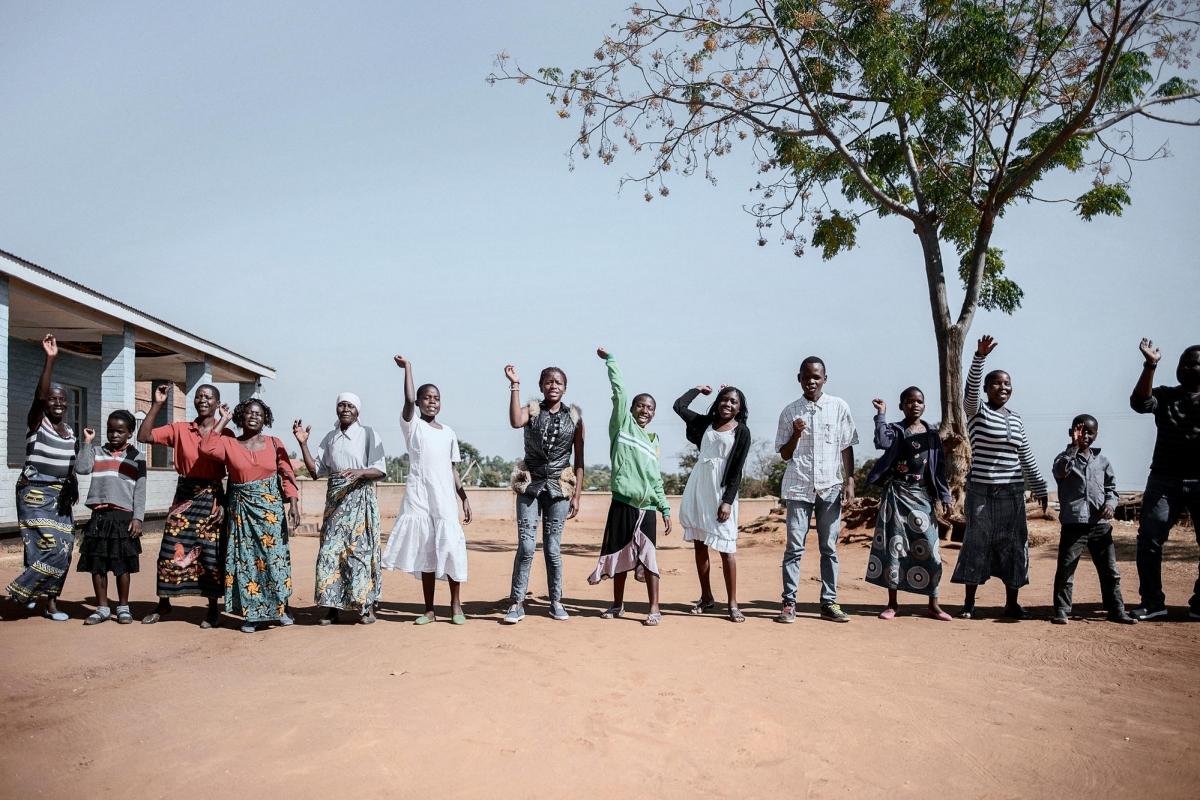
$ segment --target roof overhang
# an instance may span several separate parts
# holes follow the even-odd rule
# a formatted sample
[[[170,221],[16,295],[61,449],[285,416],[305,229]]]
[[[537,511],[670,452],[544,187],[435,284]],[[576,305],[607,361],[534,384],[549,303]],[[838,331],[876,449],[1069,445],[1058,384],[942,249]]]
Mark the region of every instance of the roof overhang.
[[[0,273],[9,276],[9,336],[36,341],[52,331],[62,344],[64,350],[87,356],[98,356],[101,336],[120,334],[126,325],[133,329],[136,346],[138,379],[155,378],[183,381],[186,363],[206,360],[211,366],[214,382],[242,382],[275,377],[274,369],[223,347],[21,258],[0,250]]]

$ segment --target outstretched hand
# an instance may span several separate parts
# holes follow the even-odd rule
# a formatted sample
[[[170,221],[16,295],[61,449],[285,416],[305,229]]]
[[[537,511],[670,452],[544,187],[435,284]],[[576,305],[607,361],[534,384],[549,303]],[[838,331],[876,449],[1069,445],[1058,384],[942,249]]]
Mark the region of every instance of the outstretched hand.
[[[596,351],[599,358],[603,359],[607,359],[610,353],[603,347],[599,347]]]
[[[42,346],[46,356],[49,358],[55,358],[58,354],[58,347],[56,338],[54,334],[49,333],[45,335],[42,341]]]
[[[304,426],[301,419],[296,419],[293,424],[292,431],[299,444],[303,446],[307,443],[311,430],[311,426]]]
[[[978,341],[975,355],[978,357],[985,357],[991,353],[998,345],[992,336],[984,334]]]
[[[872,399],[872,404],[877,414],[885,414],[887,407],[885,401],[879,398]]]
[[[1142,338],[1140,342],[1140,350],[1144,357],[1147,364],[1152,364],[1156,365],[1161,359],[1161,352],[1159,348],[1155,346],[1152,340],[1148,338]]]

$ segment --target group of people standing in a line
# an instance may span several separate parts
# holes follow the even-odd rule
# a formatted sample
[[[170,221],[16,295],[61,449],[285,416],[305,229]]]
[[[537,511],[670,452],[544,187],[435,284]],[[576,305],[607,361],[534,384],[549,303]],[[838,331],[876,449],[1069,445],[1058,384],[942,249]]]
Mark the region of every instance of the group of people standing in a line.
[[[170,447],[179,478],[156,562],[157,607],[141,621],[152,625],[173,612],[172,599],[196,594],[209,600],[202,628],[219,626],[221,610],[242,618],[246,633],[272,622],[291,626],[292,573],[287,531],[299,523],[298,488],[284,443],[265,432],[274,422],[272,410],[258,397],[229,408],[211,384],[194,391],[195,420],[153,426],[171,392],[161,385],[140,428],[129,410],[110,413],[103,445],[85,428],[81,444],[66,421],[67,393],[51,381],[58,345],[49,334],[44,339],[45,363],[28,417],[27,458],[16,488],[25,570],[6,587],[7,597],[32,609],[43,595],[49,620],[69,619],[57,604],[73,554],[77,474],[92,474],[86,504],[92,512],[81,534],[78,570],[91,573],[98,606],[84,623],[130,622],[129,575],[139,569],[146,489],[146,457],[132,442]],[[451,623],[465,624],[460,585],[468,579],[464,527],[473,515],[456,467],[460,448],[453,430],[439,421],[441,391],[429,382],[415,388],[411,361],[395,356],[405,379],[401,426],[411,465],[402,506],[384,548],[374,482],[385,477],[385,453],[376,433],[359,422],[363,402],[351,392],[337,395],[336,424],[310,451],[310,427],[296,419],[292,429],[310,476],[329,479],[313,591],[325,625],[351,611],[364,625],[375,622],[385,567],[421,578],[425,609],[415,624],[434,623],[436,581],[449,584]],[[1160,352],[1143,339],[1144,367],[1130,399],[1134,411],[1155,415],[1157,438],[1136,542],[1142,606],[1128,613],[1123,603],[1110,522],[1118,503],[1112,466],[1094,445],[1099,430],[1095,417],[1080,413],[1069,426],[1069,444],[1054,460],[1062,524],[1052,622],[1067,623],[1071,610],[1073,575],[1085,548],[1097,566],[1108,619],[1125,623],[1167,616],[1161,580],[1162,546],[1182,511],[1200,516],[1200,344],[1182,352],[1175,386],[1152,386]],[[1048,492],[1019,416],[1007,406],[1013,387],[1008,372],[983,369],[996,341],[984,335],[969,369],[964,400],[972,455],[967,483],[965,539],[951,580],[967,587],[959,618],[976,617],[976,588],[996,576],[1006,587],[1005,618],[1025,618],[1018,591],[1030,581],[1025,489],[1045,508]],[[841,505],[855,496],[853,447],[859,440],[848,403],[823,391],[828,377],[823,359],[810,355],[799,368],[802,396],[781,412],[774,445],[787,466],[781,483],[787,531],[778,622],[794,623],[801,561],[813,517],[820,555],[820,614],[825,620],[849,622],[837,599]],[[900,394],[901,421],[887,422],[885,401],[874,399],[874,446],[883,452],[866,480],[884,488],[865,580],[889,591],[881,619],[895,618],[899,591],[927,596],[929,618],[951,620],[938,601],[942,574],[937,521],[950,498],[939,429],[924,420],[925,397],[911,386]],[[563,402],[568,376],[558,367],[546,367],[539,376],[541,399],[522,404],[520,377],[509,364],[511,426],[524,432],[524,456],[513,471],[518,539],[505,624],[522,621],[540,520],[552,618],[570,619],[563,602],[561,539],[564,523],[578,513],[583,482],[585,427],[580,409]],[[657,516],[668,535],[673,527],[659,467],[659,438],[649,430],[657,402],[646,392],[628,396],[617,361],[601,347],[613,394],[609,427],[612,498],[591,585],[612,578],[613,602],[600,617],[622,618],[628,574],[648,586],[648,627],[660,624]],[[730,622],[745,622],[737,600],[738,489],[751,442],[746,395],[736,387],[722,385],[705,413],[689,408],[711,386],[699,385],[673,403],[699,453],[681,501],[679,527],[694,549],[701,594],[690,611],[701,615],[717,606],[710,579],[710,549],[720,554]],[[1190,617],[1200,620],[1200,577],[1190,602]],[[114,613],[108,602],[108,574],[116,578],[118,602]]]

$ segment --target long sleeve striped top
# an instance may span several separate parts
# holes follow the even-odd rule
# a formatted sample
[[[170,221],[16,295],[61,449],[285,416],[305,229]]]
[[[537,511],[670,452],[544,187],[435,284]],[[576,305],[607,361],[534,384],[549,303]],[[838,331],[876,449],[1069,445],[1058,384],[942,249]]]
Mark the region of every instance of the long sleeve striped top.
[[[133,513],[135,519],[144,521],[146,496],[147,469],[144,455],[131,444],[118,451],[110,451],[107,446],[95,445],[84,445],[80,450],[76,462],[76,473],[92,475],[86,505],[90,508],[113,506]]]
[[[968,417],[968,430],[972,454],[972,460],[968,476],[969,481],[994,485],[1024,482],[1035,497],[1046,497],[1047,484],[1040,472],[1028,441],[1022,420],[1018,414],[1006,407],[995,409],[980,400],[985,358],[975,354],[969,370],[964,399],[964,409]]]

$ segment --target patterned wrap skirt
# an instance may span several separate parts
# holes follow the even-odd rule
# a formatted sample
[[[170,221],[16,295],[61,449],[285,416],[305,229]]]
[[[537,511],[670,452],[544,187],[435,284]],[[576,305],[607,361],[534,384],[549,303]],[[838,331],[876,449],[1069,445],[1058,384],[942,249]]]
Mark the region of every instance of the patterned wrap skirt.
[[[80,542],[80,556],[77,568],[79,572],[101,575],[111,572],[115,577],[138,572],[141,552],[141,539],[130,534],[129,527],[134,515],[130,511],[114,508],[96,509],[84,528]]]
[[[380,522],[375,484],[369,480],[352,481],[332,474],[328,479],[326,502],[321,530],[321,543],[316,563],[315,601],[319,606],[344,610],[368,608],[380,598],[382,579],[380,552]]]
[[[962,547],[951,582],[981,586],[991,577],[999,578],[1007,587],[1017,589],[1029,583],[1029,546],[1023,483],[989,485],[972,481],[968,484],[966,502],[966,526]]]
[[[224,523],[213,520],[213,514],[223,503],[223,492],[219,481],[198,480],[181,477],[178,482],[174,498],[166,520],[157,563],[157,594],[160,598],[199,595],[209,598],[220,597],[224,592]]]
[[[226,513],[229,527],[228,547],[225,564],[225,612],[243,616],[247,622],[260,622],[280,619],[285,614],[288,599],[292,592],[291,564],[287,540],[286,516],[278,476],[271,476],[258,481],[230,484],[228,505]]]
[[[64,485],[62,481],[32,479],[22,476],[18,481],[16,492],[17,517],[23,541],[24,571],[6,587],[5,592],[13,601],[24,603],[42,595],[57,597],[61,593],[70,565],[74,540],[71,508],[61,501]]]
[[[649,572],[657,577],[660,573],[656,557],[656,513],[654,509],[638,509],[614,499],[610,505],[599,559],[593,572],[587,581],[594,586],[604,579],[633,570],[638,581],[645,581],[645,573]]]
[[[885,488],[879,507],[876,528],[868,560],[866,582],[881,587],[933,597],[937,597],[942,568],[938,547],[938,530],[928,492],[922,484],[894,479]]]

